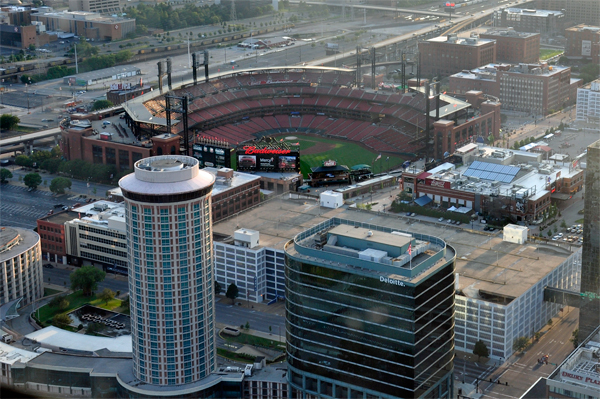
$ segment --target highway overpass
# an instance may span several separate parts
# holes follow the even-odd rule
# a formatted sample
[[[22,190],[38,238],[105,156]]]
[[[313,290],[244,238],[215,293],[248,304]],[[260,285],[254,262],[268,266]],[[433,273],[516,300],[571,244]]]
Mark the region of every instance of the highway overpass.
[[[451,14],[443,12],[424,10],[416,10],[412,9],[391,7],[383,6],[376,6],[364,4],[349,2],[341,2],[319,1],[303,1],[303,3],[310,5],[325,5],[333,7],[335,6],[340,7],[351,7],[359,9],[375,10],[382,11],[388,11],[409,14],[429,15],[434,16],[443,17],[447,17]],[[298,4],[302,0],[290,0],[289,2],[292,4]]]
[[[1,153],[5,153],[14,151],[20,149],[26,143],[32,143],[36,140],[47,138],[59,135],[61,131],[60,128],[54,128],[26,134],[19,135],[0,140],[0,145]]]

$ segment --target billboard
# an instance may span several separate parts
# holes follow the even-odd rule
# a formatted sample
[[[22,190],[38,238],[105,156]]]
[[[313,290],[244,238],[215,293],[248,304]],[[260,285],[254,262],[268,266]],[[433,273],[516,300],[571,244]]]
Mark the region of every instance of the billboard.
[[[582,40],[581,43],[581,55],[584,56],[591,56],[591,41],[589,40]]]
[[[193,150],[193,156],[200,161],[200,167],[217,167],[215,168],[224,167],[231,168],[231,155],[232,149],[210,144],[194,144],[192,148]]]
[[[242,171],[285,172],[299,172],[299,152],[283,148],[263,148],[251,145],[247,145],[242,148],[237,150],[236,154],[237,166],[237,170]]]

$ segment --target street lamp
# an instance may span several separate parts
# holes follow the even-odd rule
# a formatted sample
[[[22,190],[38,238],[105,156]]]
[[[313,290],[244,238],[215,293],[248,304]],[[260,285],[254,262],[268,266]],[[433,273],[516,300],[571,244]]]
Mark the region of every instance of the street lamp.
[[[463,368],[463,384],[465,383],[466,371],[466,365],[467,359],[471,359],[471,357],[466,355],[465,355],[464,359]]]

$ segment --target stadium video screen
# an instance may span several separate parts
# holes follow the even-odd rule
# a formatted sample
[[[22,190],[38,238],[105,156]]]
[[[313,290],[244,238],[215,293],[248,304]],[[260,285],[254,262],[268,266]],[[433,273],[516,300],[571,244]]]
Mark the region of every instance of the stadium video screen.
[[[228,148],[224,148],[212,145],[200,144],[193,144],[193,156],[200,161],[200,167],[217,167],[215,168],[224,167],[231,168],[231,155],[232,149]]]
[[[299,172],[299,154],[296,152],[290,152],[284,155],[269,153],[264,150],[260,151],[265,153],[254,154],[250,151],[246,151],[242,150],[237,152],[237,170],[242,171],[253,171],[276,172]]]

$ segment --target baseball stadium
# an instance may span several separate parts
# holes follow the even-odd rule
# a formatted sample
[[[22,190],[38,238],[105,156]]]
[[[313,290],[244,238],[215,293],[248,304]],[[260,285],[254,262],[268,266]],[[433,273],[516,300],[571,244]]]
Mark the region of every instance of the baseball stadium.
[[[312,167],[320,166],[325,160],[334,159],[338,164],[353,165],[371,165],[376,173],[399,167],[407,160],[425,156],[427,147],[432,148],[435,137],[433,132],[428,143],[426,132],[426,103],[424,90],[380,91],[362,89],[355,69],[327,67],[297,66],[237,70],[175,85],[168,84],[164,86],[159,76],[160,88],[142,95],[124,104],[127,126],[139,141],[167,132],[181,136],[181,151],[190,154],[192,146],[199,139],[213,139],[236,149],[266,137],[298,146],[297,150],[301,155],[300,170],[306,176]],[[446,96],[440,96],[439,104],[437,116],[432,110],[430,120],[443,118],[456,120],[469,118],[469,104]],[[462,138],[457,133],[458,142],[473,140],[464,130]],[[451,110],[440,114],[445,107]]]

